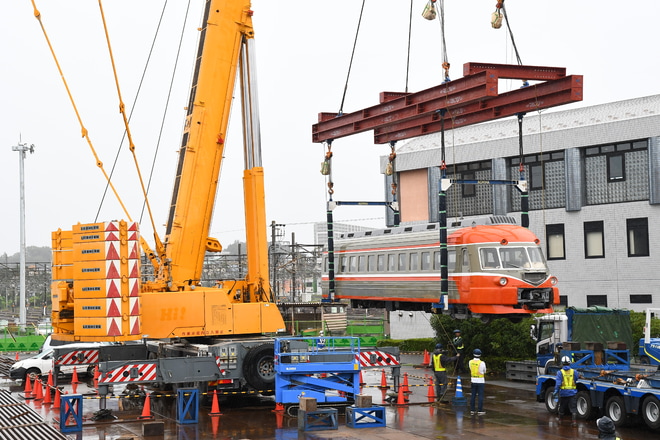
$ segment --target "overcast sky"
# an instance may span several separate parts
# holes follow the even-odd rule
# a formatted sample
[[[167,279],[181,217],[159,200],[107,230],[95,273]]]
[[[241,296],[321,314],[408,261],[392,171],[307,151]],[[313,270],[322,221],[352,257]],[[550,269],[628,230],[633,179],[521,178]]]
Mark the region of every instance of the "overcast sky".
[[[253,0],[263,155],[267,195],[267,221],[286,224],[285,239],[295,233],[297,242],[313,243],[312,223],[325,220],[326,181],[319,171],[325,147],[311,142],[311,127],[320,112],[339,111],[362,0]],[[11,149],[21,141],[35,146],[35,152],[25,158],[26,245],[49,246],[51,230],[70,229],[73,224],[126,218],[111,194],[101,204],[105,182],[83,137],[29,0],[4,2],[0,19],[0,207],[0,254],[19,251],[19,154]],[[657,94],[660,59],[657,54],[660,1],[648,0],[625,3],[618,1],[553,1],[505,0],[510,23],[523,65],[566,67],[568,74],[584,74],[584,100],[573,108]],[[158,232],[163,235],[171,192],[202,8],[203,0],[169,0],[156,44],[130,124],[143,174],[148,177],[165,116],[150,195]],[[41,16],[91,139],[106,168],[110,171],[124,132],[97,0],[36,0]],[[377,104],[380,91],[405,91],[410,0],[367,0],[343,110],[349,112]],[[451,79],[460,79],[465,62],[516,63],[506,28],[494,31],[489,24],[496,0],[446,0],[445,5],[445,32]],[[126,108],[132,107],[165,0],[108,0],[103,3]],[[389,146],[373,144],[372,133],[334,141],[335,200],[383,200],[383,180],[379,170],[379,157],[389,153]],[[235,110],[225,154],[211,234],[226,245],[244,237],[242,182],[243,157],[239,113]],[[440,23],[421,18],[425,0],[414,0],[408,90],[414,92],[437,85],[443,81]],[[140,219],[142,204],[133,164],[125,143],[113,179],[134,220]],[[384,208],[340,208],[335,211],[335,220],[382,227]],[[167,113],[165,107],[182,26],[184,37]],[[153,245],[151,228],[145,218],[141,231]],[[189,4],[188,21],[183,22]]]

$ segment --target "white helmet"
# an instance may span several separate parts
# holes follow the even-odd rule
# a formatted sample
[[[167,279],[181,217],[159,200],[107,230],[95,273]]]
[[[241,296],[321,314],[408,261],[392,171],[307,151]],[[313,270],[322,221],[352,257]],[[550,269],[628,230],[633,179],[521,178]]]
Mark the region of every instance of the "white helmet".
[[[567,356],[563,356],[561,360],[563,365],[569,365],[571,362],[569,357]]]

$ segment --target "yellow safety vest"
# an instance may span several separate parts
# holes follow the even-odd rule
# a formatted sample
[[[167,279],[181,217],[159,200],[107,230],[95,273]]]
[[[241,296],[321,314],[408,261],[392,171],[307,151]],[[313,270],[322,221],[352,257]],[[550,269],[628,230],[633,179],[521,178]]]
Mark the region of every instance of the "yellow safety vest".
[[[576,389],[576,386],[574,382],[574,371],[575,370],[571,369],[565,370],[563,369],[561,370],[563,378],[562,380],[561,389]]]
[[[446,368],[442,365],[441,360],[441,354],[435,354],[434,353],[433,358],[434,371],[446,371]]]
[[[480,374],[479,369],[480,366],[482,361],[478,359],[473,359],[469,361],[469,365],[471,376],[471,377],[478,378],[482,378],[485,376],[482,374]]]
[[[456,350],[462,350],[464,349],[464,345],[462,337],[457,337],[453,339],[453,345],[455,346]]]

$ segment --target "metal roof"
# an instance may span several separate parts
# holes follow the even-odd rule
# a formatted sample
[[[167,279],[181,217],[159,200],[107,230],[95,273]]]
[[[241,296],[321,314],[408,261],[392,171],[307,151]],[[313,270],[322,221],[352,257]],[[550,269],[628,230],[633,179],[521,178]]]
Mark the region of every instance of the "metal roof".
[[[69,438],[61,433],[51,424],[44,421],[36,411],[23,401],[16,400],[8,390],[0,389],[0,440],[33,440],[37,439],[42,440],[69,440]]]

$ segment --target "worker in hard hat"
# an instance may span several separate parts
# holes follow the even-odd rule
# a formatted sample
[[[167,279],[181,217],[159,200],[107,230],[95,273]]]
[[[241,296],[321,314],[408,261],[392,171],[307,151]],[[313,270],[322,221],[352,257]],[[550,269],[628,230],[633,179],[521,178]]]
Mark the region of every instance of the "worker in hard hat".
[[[572,424],[576,426],[577,410],[577,382],[579,378],[578,371],[570,367],[571,360],[569,356],[564,355],[561,360],[562,362],[562,368],[556,374],[555,395],[558,393],[559,398],[558,407],[558,413],[557,417],[559,421],[568,412],[572,415]]]
[[[447,367],[460,360],[460,355],[450,357],[447,353],[442,344],[436,344],[434,352],[432,353],[429,366],[433,368],[435,379],[436,400],[445,403],[444,398],[447,388]]]

